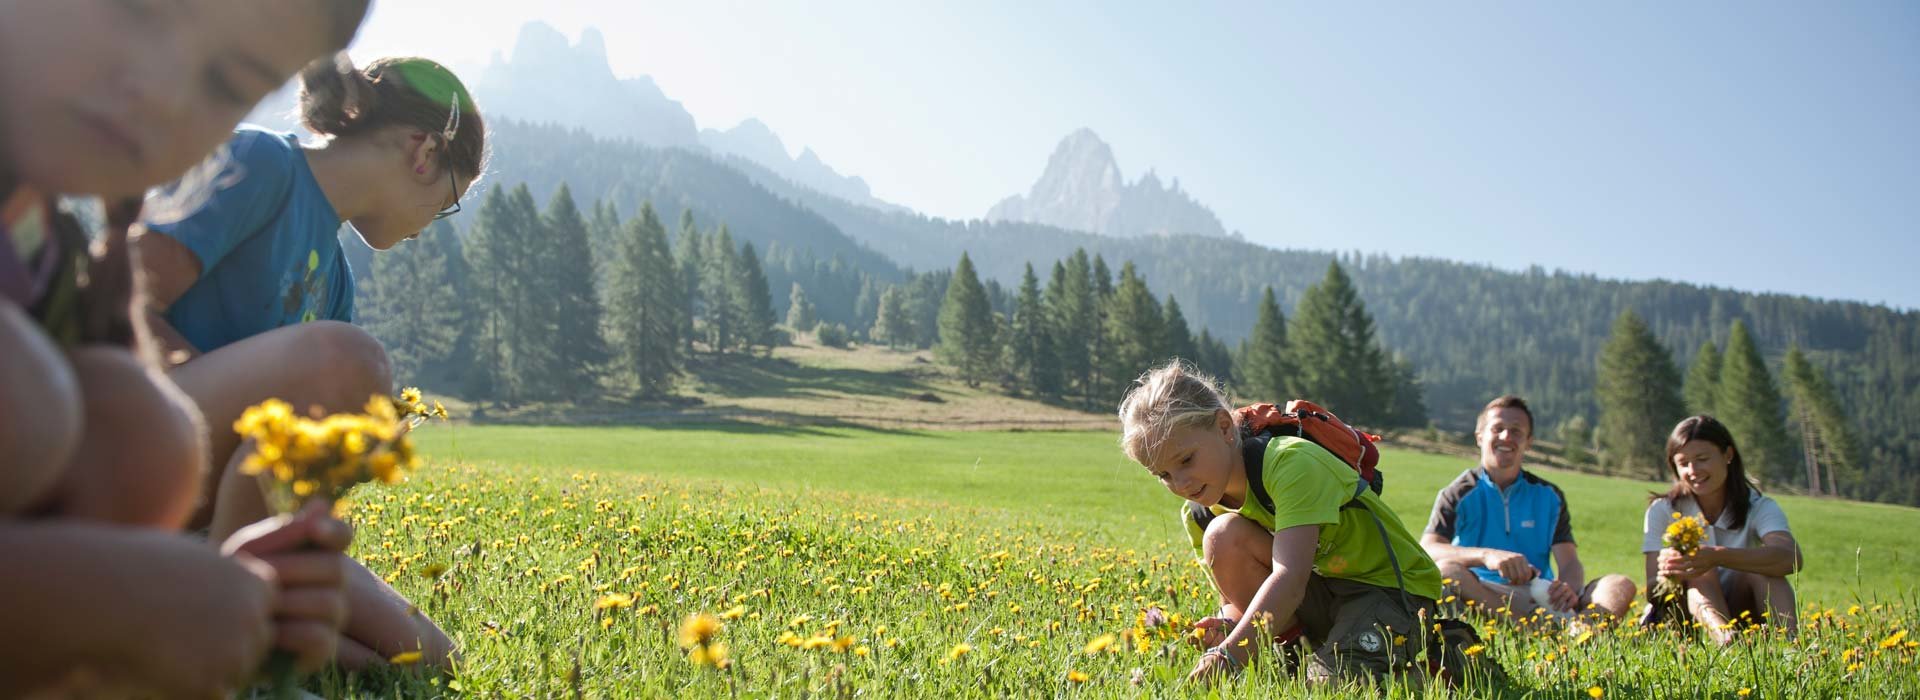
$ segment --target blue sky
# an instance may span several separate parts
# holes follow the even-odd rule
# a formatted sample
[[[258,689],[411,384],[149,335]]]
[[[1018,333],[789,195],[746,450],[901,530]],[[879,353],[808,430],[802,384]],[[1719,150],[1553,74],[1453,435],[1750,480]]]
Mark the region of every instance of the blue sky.
[[[1920,4],[1900,2],[1486,3],[1321,6],[1271,3],[915,2],[784,3],[377,0],[355,56],[413,53],[473,67],[508,49],[522,22],[542,19],[573,37],[586,25],[601,28],[616,75],[649,75],[706,128],[727,128],[748,117],[761,118],[795,151],[809,146],[837,170],[866,177],[877,196],[947,218],[977,218],[1000,198],[1028,189],[1059,139],[1084,125],[1108,140],[1129,180],[1152,168],[1213,208],[1229,229],[1269,245],[1440,257],[1519,269],[1531,264],[1630,279],[1664,278],[1717,286],[1920,306],[1920,185]]]

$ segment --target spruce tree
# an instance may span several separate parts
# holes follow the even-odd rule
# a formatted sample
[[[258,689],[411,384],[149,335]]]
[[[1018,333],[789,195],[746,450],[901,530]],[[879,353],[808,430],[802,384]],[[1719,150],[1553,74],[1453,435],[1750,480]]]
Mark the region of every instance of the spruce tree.
[[[1616,318],[1611,336],[1598,357],[1596,395],[1600,407],[1599,432],[1600,462],[1606,472],[1666,480],[1665,437],[1683,416],[1684,407],[1678,391],[1679,375],[1670,355],[1636,313],[1629,309]]]
[[[1081,395],[1083,407],[1091,409],[1094,404],[1095,390],[1093,366],[1093,340],[1099,329],[1098,300],[1093,282],[1091,264],[1084,249],[1077,249],[1063,264],[1057,263],[1047,291],[1048,304],[1057,342],[1055,348],[1061,361],[1062,370],[1075,393]]]
[[[1692,363],[1687,370],[1683,392],[1687,411],[1693,414],[1701,414],[1712,415],[1716,413],[1715,399],[1718,389],[1722,357],[1719,351],[1710,340],[1702,344]]]
[[[1109,324],[1110,305],[1115,292],[1111,271],[1102,255],[1095,254],[1092,262],[1091,275],[1094,298],[1092,303],[1093,315],[1092,333],[1089,337],[1089,360],[1091,373],[1088,394],[1091,403],[1098,403],[1110,392],[1109,387],[1116,378],[1115,361],[1107,341],[1105,330]]]
[[[1169,293],[1162,308],[1166,326],[1165,349],[1168,356],[1184,359],[1198,366],[1200,360],[1198,348],[1187,321],[1175,297]]]
[[[700,295],[706,310],[706,339],[711,352],[722,354],[736,346],[741,320],[740,313],[744,306],[743,300],[737,298],[736,293],[740,288],[736,276],[739,269],[738,251],[734,247],[729,230],[723,223],[718,232],[708,238],[706,249],[702,255],[703,266],[700,282]]]
[[[518,401],[527,397],[541,377],[543,347],[534,346],[548,330],[533,311],[535,245],[540,238],[538,215],[523,185],[511,191],[498,185],[490,189],[477,215],[466,248],[483,329],[477,339],[475,370],[480,376],[472,377],[468,387],[485,392],[476,396]]]
[[[880,292],[878,284],[870,275],[861,273],[859,289],[853,308],[853,328],[862,329],[870,328],[877,319]]]
[[[1720,380],[1715,399],[1718,417],[1732,433],[1749,473],[1771,482],[1795,482],[1798,462],[1791,453],[1784,420],[1782,397],[1744,321],[1736,320],[1732,326],[1721,368]]]
[[[1397,356],[1391,362],[1392,376],[1391,391],[1383,420],[1384,425],[1399,427],[1415,427],[1427,425],[1428,421],[1423,388],[1416,370],[1409,359]]]
[[[1256,319],[1250,335],[1242,343],[1238,371],[1242,392],[1252,399],[1282,404],[1295,397],[1294,378],[1296,373],[1291,362],[1291,346],[1288,340],[1286,320],[1279,307],[1272,286],[1267,286],[1263,291],[1256,313]]]
[[[360,322],[385,345],[398,384],[419,384],[426,367],[447,360],[459,337],[461,308],[449,275],[447,250],[439,239],[456,235],[444,221],[435,223],[420,240],[403,244],[373,257],[370,284],[362,285]]]
[[[674,258],[678,265],[682,291],[683,309],[680,315],[686,355],[694,353],[694,341],[704,337],[708,306],[704,293],[707,289],[703,283],[707,268],[706,257],[708,246],[706,237],[697,229],[691,209],[683,209],[674,248]]]
[[[1129,260],[1123,265],[1117,286],[1107,305],[1109,310],[1103,332],[1108,361],[1107,374],[1117,386],[1143,374],[1167,356],[1167,323],[1156,300]],[[1120,397],[1116,390],[1115,395],[1104,397],[1117,402]]]
[[[617,365],[643,396],[657,396],[668,392],[682,364],[683,288],[678,268],[671,256],[665,229],[650,202],[643,202],[639,214],[622,227],[610,266],[607,293],[608,326]]]
[[[753,245],[749,242],[743,244],[735,263],[732,297],[737,305],[738,334],[742,345],[749,354],[757,346],[766,346],[770,357],[774,343],[773,332],[776,321],[772,306],[771,293],[765,272]]]
[[[581,218],[567,185],[563,183],[552,197],[541,220],[549,252],[545,269],[538,272],[548,282],[549,292],[539,303],[549,311],[554,328],[547,341],[553,361],[549,395],[574,397],[591,392],[597,384],[600,366],[609,356],[601,334],[602,308],[594,285],[597,278],[595,258],[587,222]]]
[[[554,399],[567,395],[571,382],[560,355],[558,318],[553,312],[563,295],[561,283],[554,278],[560,268],[560,247],[551,244],[543,219],[527,185],[522,182],[509,195],[510,210],[518,232],[509,245],[516,275],[520,277],[509,302],[512,317],[505,358],[511,380],[510,396],[519,399]]]
[[[1797,346],[1788,351],[1782,372],[1789,398],[1789,419],[1803,442],[1803,457],[1807,462],[1809,494],[1841,495],[1840,483],[1853,483],[1853,474],[1858,468],[1858,446],[1851,423],[1824,372],[1809,362]],[[1823,471],[1825,476],[1824,488],[1821,479]]]
[[[807,297],[804,290],[799,282],[794,282],[791,286],[786,324],[790,328],[797,332],[811,332],[818,321],[815,307]]]
[[[1027,263],[1010,321],[1010,336],[1007,357],[1011,372],[1026,390],[1041,396],[1057,396],[1060,390],[1059,383],[1058,359],[1053,349],[1048,315],[1032,265]]]
[[[910,345],[914,336],[911,319],[906,307],[905,293],[900,287],[889,285],[881,292],[878,304],[874,325],[869,335],[874,341],[884,343],[891,349],[896,349],[904,345]]]
[[[992,370],[996,364],[995,323],[985,289],[980,282],[968,255],[964,252],[955,268],[939,313],[940,341],[936,349],[942,360],[955,366],[964,382],[970,387],[976,387]]]
[[[1373,324],[1349,278],[1337,262],[1331,262],[1325,278],[1305,291],[1288,333],[1291,366],[1297,374],[1287,385],[1304,398],[1311,399],[1351,422],[1370,423],[1384,420],[1394,381],[1391,364],[1375,338]]]
[[[1213,337],[1208,329],[1202,328],[1199,337],[1195,340],[1196,352],[1195,364],[1216,379],[1226,385],[1237,385],[1238,377],[1232,369],[1233,357],[1224,342]]]

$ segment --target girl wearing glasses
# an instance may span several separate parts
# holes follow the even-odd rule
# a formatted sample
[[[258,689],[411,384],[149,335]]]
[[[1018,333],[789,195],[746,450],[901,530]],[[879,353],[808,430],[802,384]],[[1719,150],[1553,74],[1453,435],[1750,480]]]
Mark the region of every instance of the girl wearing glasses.
[[[245,459],[231,426],[245,408],[269,397],[328,412],[357,411],[375,394],[391,394],[393,378],[386,353],[376,338],[350,323],[354,317],[354,280],[336,236],[340,223],[349,223],[371,248],[384,251],[416,235],[432,221],[459,211],[459,198],[483,173],[486,157],[484,124],[463,82],[441,65],[423,58],[387,58],[358,69],[342,59],[318,64],[301,73],[300,116],[305,127],[324,139],[304,145],[293,135],[243,127],[227,142],[225,157],[152,199],[147,233],[132,240],[149,292],[149,318],[175,381],[206,416],[209,462],[206,504],[193,520],[217,538],[268,514],[258,485],[235,470]],[[375,665],[403,652],[422,651],[424,663],[444,663],[452,644],[441,631],[363,567],[349,565],[349,615],[339,659],[348,669]]]

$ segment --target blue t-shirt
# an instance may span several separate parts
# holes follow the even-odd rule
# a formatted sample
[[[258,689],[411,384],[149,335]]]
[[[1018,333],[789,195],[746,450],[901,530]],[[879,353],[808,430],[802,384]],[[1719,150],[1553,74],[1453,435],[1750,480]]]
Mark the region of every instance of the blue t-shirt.
[[[1557,544],[1574,542],[1566,499],[1557,486],[1523,469],[1518,479],[1503,490],[1494,483],[1483,467],[1465,471],[1438,494],[1426,532],[1449,539],[1454,546],[1489,548],[1521,554],[1549,581],[1555,577],[1550,549]],[[1496,583],[1507,583],[1499,573],[1483,567],[1472,567],[1479,579]]]
[[[242,126],[228,143],[230,157],[207,200],[179,221],[149,223],[147,228],[182,242],[201,262],[200,278],[166,311],[167,321],[204,353],[276,328],[314,320],[352,321],[354,313],[354,282],[336,234],[342,222],[316,180],[295,135]]]

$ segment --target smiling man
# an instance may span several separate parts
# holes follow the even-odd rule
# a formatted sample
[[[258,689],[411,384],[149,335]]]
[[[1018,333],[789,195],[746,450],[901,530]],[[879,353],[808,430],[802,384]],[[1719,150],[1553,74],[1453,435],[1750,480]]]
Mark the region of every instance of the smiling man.
[[[1520,397],[1508,395],[1494,399],[1481,412],[1474,431],[1480,451],[1480,466],[1466,471],[1439,492],[1422,543],[1448,581],[1448,592],[1492,611],[1505,607],[1513,617],[1525,617],[1543,606],[1550,611],[1620,617],[1630,606],[1636,587],[1623,575],[1608,574],[1581,585],[1585,574],[1572,533],[1567,500],[1558,487],[1523,468],[1524,454],[1530,445],[1534,424],[1530,409]],[[1547,581],[1543,597],[1534,596],[1536,579]]]

